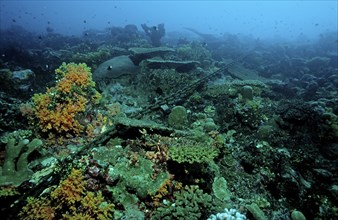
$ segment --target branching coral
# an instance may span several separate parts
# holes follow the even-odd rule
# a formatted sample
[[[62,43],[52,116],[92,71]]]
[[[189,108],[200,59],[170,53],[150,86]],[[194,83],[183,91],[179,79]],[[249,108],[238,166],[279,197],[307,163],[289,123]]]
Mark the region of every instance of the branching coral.
[[[85,126],[83,122],[79,120],[81,114],[85,115],[86,111],[100,99],[100,95],[95,88],[95,84],[92,79],[92,75],[89,68],[84,64],[78,64],[71,63],[67,64],[63,63],[55,72],[57,81],[55,87],[49,88],[45,94],[36,94],[32,97],[34,104],[34,115],[37,120],[37,123],[42,132],[47,133],[55,132],[58,134],[64,134],[69,133],[77,135],[85,131]]]
[[[212,147],[196,146],[184,146],[180,147],[176,146],[172,146],[174,147],[169,148],[170,156],[171,159],[179,163],[200,163],[209,162],[213,160],[218,154],[218,149]]]
[[[151,219],[204,219],[210,213],[208,213],[212,204],[212,198],[210,195],[206,194],[196,186],[187,186],[178,192],[175,192],[174,195],[175,203],[166,205],[161,207],[157,208],[151,217]]]

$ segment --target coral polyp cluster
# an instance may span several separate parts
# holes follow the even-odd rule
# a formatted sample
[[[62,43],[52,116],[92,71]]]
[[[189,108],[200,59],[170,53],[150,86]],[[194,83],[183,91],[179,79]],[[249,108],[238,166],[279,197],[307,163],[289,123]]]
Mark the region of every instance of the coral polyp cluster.
[[[77,135],[85,131],[85,124],[79,119],[85,115],[87,109],[98,101],[101,96],[95,88],[95,84],[92,79],[92,75],[89,68],[86,64],[64,63],[55,71],[57,81],[55,86],[47,89],[47,92],[43,94],[36,94],[32,97],[34,104],[34,115],[37,120],[37,123],[42,132],[47,133],[63,134],[68,133]]]

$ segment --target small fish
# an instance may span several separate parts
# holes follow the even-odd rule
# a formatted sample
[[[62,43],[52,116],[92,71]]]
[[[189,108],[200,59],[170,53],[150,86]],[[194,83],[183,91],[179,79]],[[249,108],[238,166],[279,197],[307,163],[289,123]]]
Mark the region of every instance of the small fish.
[[[13,20],[11,21],[15,23],[17,21],[15,19],[11,19]]]
[[[315,26],[319,26],[318,22],[317,24],[316,22]]]
[[[84,19],[83,23],[87,23],[86,19],[85,21]]]
[[[41,41],[42,37],[41,34],[40,36],[39,34],[38,39],[40,39]]]

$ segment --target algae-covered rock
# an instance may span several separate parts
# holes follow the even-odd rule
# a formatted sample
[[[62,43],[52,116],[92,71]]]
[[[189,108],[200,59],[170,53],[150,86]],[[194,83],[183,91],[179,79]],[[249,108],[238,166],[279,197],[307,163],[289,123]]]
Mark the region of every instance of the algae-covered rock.
[[[11,72],[9,69],[0,69],[0,90],[4,91],[6,93],[13,95],[22,96],[29,95],[29,93],[33,86],[35,79],[35,74],[32,70],[28,69],[20,70]]]
[[[168,124],[172,127],[177,129],[181,129],[186,125],[188,120],[187,119],[187,110],[182,106],[178,106],[174,107],[168,117]]]

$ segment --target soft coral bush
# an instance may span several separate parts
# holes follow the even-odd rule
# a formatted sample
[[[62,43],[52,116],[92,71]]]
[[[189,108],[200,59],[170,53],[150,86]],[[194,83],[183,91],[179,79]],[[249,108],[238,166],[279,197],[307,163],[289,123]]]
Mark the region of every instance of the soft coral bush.
[[[86,64],[64,63],[55,71],[56,77],[56,84],[53,88],[48,88],[46,93],[42,94],[36,94],[32,97],[34,105],[34,117],[41,131],[45,133],[68,134],[79,134],[85,131],[85,124],[83,124],[83,120],[80,122],[79,118],[85,115],[87,110],[99,100],[101,96],[100,95],[95,88],[95,83],[92,79],[92,75],[89,68]]]

